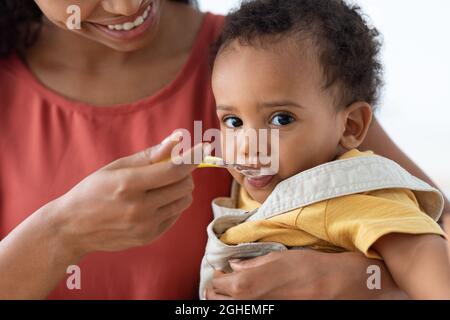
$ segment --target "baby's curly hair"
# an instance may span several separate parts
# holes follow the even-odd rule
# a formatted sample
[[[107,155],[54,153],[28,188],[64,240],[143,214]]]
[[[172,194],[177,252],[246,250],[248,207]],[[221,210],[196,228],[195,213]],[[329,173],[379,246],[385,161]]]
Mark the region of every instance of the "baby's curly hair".
[[[266,40],[277,41],[293,35],[299,35],[298,39],[309,39],[314,43],[318,60],[323,72],[324,80],[324,89],[330,89],[335,86],[338,90],[337,107],[345,107],[357,101],[364,101],[375,107],[378,101],[381,87],[383,83],[382,78],[383,69],[379,59],[381,44],[380,35],[377,29],[369,26],[364,20],[359,6],[347,4],[344,0],[253,0],[244,2],[238,10],[232,12],[227,16],[223,32],[212,48],[212,60],[236,39],[240,45],[265,46]]]

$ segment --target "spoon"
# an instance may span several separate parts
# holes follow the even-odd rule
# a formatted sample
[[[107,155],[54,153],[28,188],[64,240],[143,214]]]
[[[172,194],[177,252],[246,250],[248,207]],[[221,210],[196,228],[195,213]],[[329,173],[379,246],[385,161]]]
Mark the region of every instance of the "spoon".
[[[271,175],[274,173],[269,171],[269,168],[261,168],[255,169],[255,168],[238,164],[228,163],[221,158],[217,157],[207,156],[199,166],[198,164],[198,168],[227,168],[234,169],[238,171],[242,174],[248,177],[255,177],[267,175]]]

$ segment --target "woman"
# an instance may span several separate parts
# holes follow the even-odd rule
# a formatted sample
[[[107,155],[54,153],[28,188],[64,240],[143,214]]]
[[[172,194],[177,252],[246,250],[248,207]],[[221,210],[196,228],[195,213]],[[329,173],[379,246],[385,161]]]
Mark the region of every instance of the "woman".
[[[168,156],[173,145],[170,141],[141,152],[148,146],[155,145],[177,128],[194,129],[194,120],[202,120],[203,130],[217,126],[209,82],[208,49],[220,30],[223,18],[198,12],[185,1],[153,0],[0,0],[0,153],[0,269],[0,298],[113,299],[196,299],[200,262],[206,240],[205,228],[211,218],[210,201],[217,196],[228,194],[231,180],[222,170],[193,171],[193,166],[175,166],[161,161]],[[327,254],[312,252],[290,252],[270,255],[242,264],[234,264],[236,272],[229,275],[218,274],[213,287],[208,292],[208,298],[337,298],[402,297],[387,273],[383,278],[383,290],[375,295],[365,287],[367,266],[374,263],[356,254]],[[395,146],[376,123],[365,146],[392,158],[423,178],[422,173]],[[81,268],[81,289],[70,290],[65,281],[67,266],[76,264]],[[274,289],[283,279],[272,282],[265,275],[275,267],[290,285],[280,290]],[[80,10],[81,28],[71,28],[65,23],[77,12],[68,10],[69,5],[77,5]],[[219,185],[211,185],[209,181],[224,181]],[[192,193],[194,181],[197,189]]]

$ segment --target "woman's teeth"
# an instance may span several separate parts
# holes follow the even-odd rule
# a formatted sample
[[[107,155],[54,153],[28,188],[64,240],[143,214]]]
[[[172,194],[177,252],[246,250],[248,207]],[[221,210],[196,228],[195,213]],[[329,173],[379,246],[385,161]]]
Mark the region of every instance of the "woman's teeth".
[[[152,5],[150,4],[142,15],[138,17],[133,21],[135,22],[128,22],[121,24],[112,25],[108,25],[109,30],[119,30],[128,31],[133,29],[143,24],[146,19],[148,18]]]

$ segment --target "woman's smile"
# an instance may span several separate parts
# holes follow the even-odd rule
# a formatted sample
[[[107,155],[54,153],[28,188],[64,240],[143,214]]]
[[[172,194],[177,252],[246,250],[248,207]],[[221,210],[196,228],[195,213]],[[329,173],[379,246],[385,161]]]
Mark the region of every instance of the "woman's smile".
[[[137,13],[131,16],[118,18],[112,20],[99,22],[87,22],[91,25],[95,27],[111,38],[122,41],[136,39],[142,35],[154,24],[156,15],[156,6],[153,1],[143,6]]]

